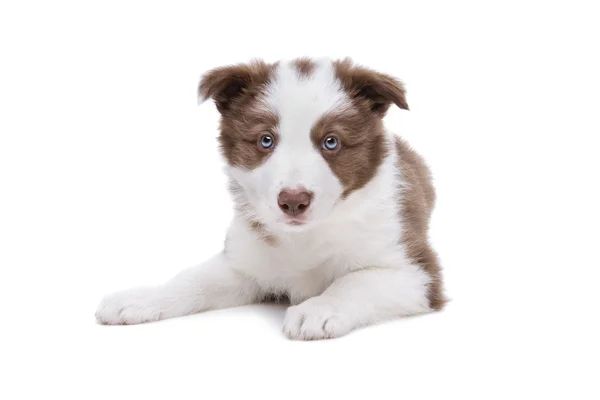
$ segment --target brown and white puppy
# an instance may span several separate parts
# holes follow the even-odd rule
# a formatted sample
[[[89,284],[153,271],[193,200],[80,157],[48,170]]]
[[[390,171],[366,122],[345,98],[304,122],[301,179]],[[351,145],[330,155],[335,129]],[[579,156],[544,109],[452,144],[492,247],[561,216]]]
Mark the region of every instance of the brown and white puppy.
[[[284,333],[294,339],[316,339],[338,337],[357,327],[396,317],[439,310],[444,306],[439,260],[427,241],[428,225],[435,198],[429,171],[421,157],[402,140],[385,129],[382,119],[391,104],[408,110],[403,84],[390,76],[357,66],[347,59],[341,61],[299,59],[271,64],[260,61],[215,69],[204,75],[199,86],[199,99],[213,98],[221,115],[220,142],[237,210],[227,235],[225,249],[202,265],[183,272],[167,283],[158,287],[133,289],[108,296],[101,302],[96,314],[98,321],[107,324],[133,324],[175,317],[212,309],[237,306],[257,302],[272,296],[287,296],[292,305],[287,311],[283,326]]]

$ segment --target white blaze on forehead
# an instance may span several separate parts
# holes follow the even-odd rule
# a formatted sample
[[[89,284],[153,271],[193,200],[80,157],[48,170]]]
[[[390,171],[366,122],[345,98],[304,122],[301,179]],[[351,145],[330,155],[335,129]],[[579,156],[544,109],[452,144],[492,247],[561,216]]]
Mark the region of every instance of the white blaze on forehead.
[[[310,131],[314,124],[327,112],[346,108],[352,103],[336,78],[332,62],[326,59],[315,61],[314,69],[307,75],[300,75],[296,66],[291,62],[279,62],[275,75],[266,91],[265,105],[279,114],[279,129],[282,140],[288,142],[291,136],[300,136],[310,141]]]

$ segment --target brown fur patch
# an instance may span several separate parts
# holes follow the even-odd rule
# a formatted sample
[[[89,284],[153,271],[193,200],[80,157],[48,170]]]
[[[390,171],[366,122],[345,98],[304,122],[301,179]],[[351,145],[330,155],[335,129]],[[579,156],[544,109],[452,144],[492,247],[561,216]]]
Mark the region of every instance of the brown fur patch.
[[[384,142],[384,129],[381,119],[372,113],[358,112],[353,109],[327,114],[316,123],[311,132],[311,138],[314,146],[317,150],[322,152],[324,158],[331,169],[341,182],[344,188],[342,198],[346,197],[352,192],[361,188],[372,179],[388,152]],[[337,149],[332,151],[323,149],[323,140],[329,136],[334,136],[338,138],[339,144]]]
[[[260,139],[263,135],[270,135],[275,141],[276,146],[278,139],[277,129],[278,122],[278,116],[272,113],[266,112],[253,107],[250,103],[242,112],[221,118],[219,141],[222,153],[230,165],[241,167],[248,169],[253,169],[262,163],[273,151],[272,149],[265,149],[261,147],[259,143]]]
[[[300,77],[303,78],[307,77],[311,75],[315,68],[315,64],[314,63],[311,59],[304,57],[300,58],[298,58],[293,61],[293,64],[297,70]]]
[[[434,310],[442,309],[446,301],[443,294],[441,269],[437,255],[428,242],[428,230],[430,217],[435,203],[435,193],[430,172],[422,157],[400,138],[396,138],[396,149],[398,156],[398,167],[404,184],[402,188],[401,218],[403,222],[404,231],[401,241],[406,247],[408,254],[430,277],[431,281],[428,296],[430,307]]]
[[[383,117],[392,103],[396,104],[399,108],[408,110],[409,109],[406,99],[404,86],[402,82],[388,75],[371,70],[354,64],[350,58],[334,61],[334,68],[337,76],[349,96],[361,110],[370,111]]]
[[[198,89],[198,94],[201,99],[213,98],[218,110],[224,116],[238,112],[244,108],[260,91],[264,86],[268,84],[272,76],[276,64],[268,64],[261,60],[255,60],[249,63],[221,67],[211,70],[202,76]]]
[[[277,237],[269,233],[263,223],[254,220],[249,222],[250,228],[257,233],[264,242],[272,246],[277,245],[278,241]]]

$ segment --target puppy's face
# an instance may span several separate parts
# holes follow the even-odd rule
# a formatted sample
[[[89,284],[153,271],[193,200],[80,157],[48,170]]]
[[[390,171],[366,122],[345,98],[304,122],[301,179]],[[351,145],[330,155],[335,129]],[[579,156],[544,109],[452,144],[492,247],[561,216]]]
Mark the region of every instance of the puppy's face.
[[[200,82],[199,95],[201,99],[213,98],[222,117],[219,138],[223,154],[228,164],[231,186],[238,209],[253,223],[263,224],[274,230],[298,231],[306,229],[326,219],[335,207],[353,192],[366,184],[375,174],[387,151],[381,119],[392,103],[408,110],[402,84],[389,76],[356,66],[349,60],[338,61],[298,59],[293,61],[268,64],[261,61],[216,69],[206,74]]]

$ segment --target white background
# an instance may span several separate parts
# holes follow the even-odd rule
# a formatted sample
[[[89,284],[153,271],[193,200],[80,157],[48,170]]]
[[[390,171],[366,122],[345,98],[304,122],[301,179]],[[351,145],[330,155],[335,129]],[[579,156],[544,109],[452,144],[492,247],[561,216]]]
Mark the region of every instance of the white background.
[[[191,2],[2,2],[0,9],[0,325],[0,398],[116,399],[251,398],[486,399],[599,399],[598,257],[600,100],[599,15],[592,2],[412,2],[256,2]],[[347,57],[405,80],[411,111],[390,110],[387,126],[405,137],[430,161],[439,195],[430,234],[443,262],[451,302],[444,312],[365,328],[338,340],[303,343],[286,340],[280,332],[284,307],[262,305],[214,312],[141,326],[111,327],[96,325],[93,312],[102,295],[115,290],[160,282],[220,250],[231,211],[216,143],[218,115],[212,103],[196,106],[196,86],[201,73],[213,67],[261,57],[271,61],[305,55]]]

